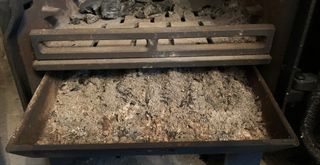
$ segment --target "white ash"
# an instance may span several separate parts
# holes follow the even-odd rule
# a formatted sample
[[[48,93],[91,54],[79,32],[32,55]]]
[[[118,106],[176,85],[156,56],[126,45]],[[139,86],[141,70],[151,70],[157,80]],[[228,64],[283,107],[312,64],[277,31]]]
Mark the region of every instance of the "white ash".
[[[269,138],[262,116],[260,104],[247,82],[245,72],[237,68],[225,69],[189,69],[122,71],[96,71],[78,72],[65,79],[59,87],[56,103],[50,111],[49,118],[37,144],[78,144],[111,143],[157,142],[198,141],[256,140]]]

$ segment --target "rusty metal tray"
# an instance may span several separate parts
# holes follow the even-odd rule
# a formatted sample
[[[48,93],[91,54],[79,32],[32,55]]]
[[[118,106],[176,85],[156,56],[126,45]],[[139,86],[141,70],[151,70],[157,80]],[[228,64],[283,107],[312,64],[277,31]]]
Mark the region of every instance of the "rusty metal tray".
[[[255,67],[249,67],[247,73],[249,83],[257,96],[261,99],[263,116],[267,124],[267,129],[271,137],[270,139],[258,140],[228,141],[213,141],[205,142],[201,141],[187,142],[172,142],[150,143],[137,143],[123,144],[119,143],[109,144],[88,144],[66,145],[34,145],[43,130],[48,114],[48,112],[55,101],[56,96],[60,80],[48,74],[44,77],[29,104],[22,123],[10,140],[6,148],[8,152],[20,155],[35,157],[41,157],[94,156],[105,154],[113,155],[146,154],[200,154],[223,153],[256,152],[261,152],[277,150],[293,147],[298,145],[298,140],[292,129],[288,123],[259,72]]]

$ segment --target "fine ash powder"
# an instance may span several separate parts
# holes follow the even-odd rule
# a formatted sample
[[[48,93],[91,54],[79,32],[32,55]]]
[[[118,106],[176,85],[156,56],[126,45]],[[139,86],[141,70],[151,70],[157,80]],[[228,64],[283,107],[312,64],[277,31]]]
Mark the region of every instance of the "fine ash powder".
[[[63,80],[59,87],[56,101],[49,113],[49,117],[43,132],[36,144],[77,144],[110,143],[161,142],[196,141],[256,140],[269,138],[262,115],[259,99],[248,85],[245,71],[238,68],[195,68],[191,69],[136,70],[116,71],[82,71],[63,76]]]

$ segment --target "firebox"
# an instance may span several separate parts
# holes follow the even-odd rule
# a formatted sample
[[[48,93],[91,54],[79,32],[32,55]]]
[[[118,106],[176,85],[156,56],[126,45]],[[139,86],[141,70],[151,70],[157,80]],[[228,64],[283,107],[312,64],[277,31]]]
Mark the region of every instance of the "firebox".
[[[26,109],[26,114],[21,125],[11,139],[7,147],[7,152],[34,157],[54,157],[77,156],[144,154],[205,154],[226,153],[230,154],[230,161],[235,160],[239,153],[246,154],[259,153],[298,146],[297,138],[280,109],[273,96],[278,82],[282,61],[286,52],[299,1],[229,0],[84,0],[33,0],[22,4],[12,1],[14,11],[6,32],[8,54],[15,76],[21,99]],[[92,127],[89,122],[97,123],[96,128]],[[180,122],[170,123],[169,119]],[[240,127],[234,130],[233,126]]]

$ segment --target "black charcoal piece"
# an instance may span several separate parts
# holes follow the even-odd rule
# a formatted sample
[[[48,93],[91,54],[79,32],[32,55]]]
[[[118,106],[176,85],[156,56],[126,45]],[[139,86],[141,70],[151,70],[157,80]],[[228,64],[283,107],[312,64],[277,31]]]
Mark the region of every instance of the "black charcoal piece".
[[[136,11],[135,10],[134,16],[137,18],[142,19],[146,18],[143,10],[141,9]]]
[[[102,2],[102,0],[86,0],[85,2],[80,5],[80,9],[79,12],[83,14],[85,13],[89,13],[97,15],[99,14],[100,7]]]
[[[120,9],[121,5],[120,4],[120,0],[103,0],[101,4],[101,14],[102,18],[109,19],[115,19],[119,17],[120,15]]]
[[[145,6],[144,9],[144,13],[146,17],[160,13],[161,13],[160,9],[155,5],[153,4],[149,4]]]
[[[70,24],[72,24],[76,25],[80,24],[81,20],[79,18],[75,17],[70,17]]]
[[[84,19],[87,24],[91,24],[96,22],[100,19],[99,16],[92,14],[86,14],[85,19]]]
[[[128,1],[121,2],[120,9],[120,15],[123,16],[129,15],[134,9],[136,5],[134,4],[136,4],[134,0],[126,0]]]
[[[157,2],[157,4],[161,10],[162,12],[173,11],[174,5],[174,3],[170,0],[162,0],[164,1]]]
[[[148,3],[152,2],[152,0],[136,0],[137,3]]]
[[[84,18],[84,16],[80,14],[78,15],[72,15],[70,18],[70,24],[72,24],[77,25],[81,23],[81,20],[85,19]]]

